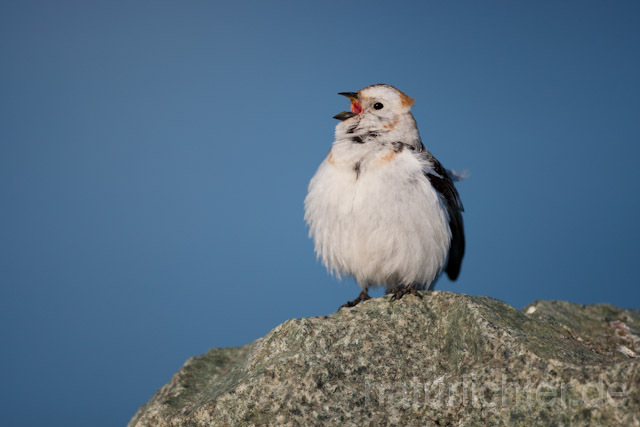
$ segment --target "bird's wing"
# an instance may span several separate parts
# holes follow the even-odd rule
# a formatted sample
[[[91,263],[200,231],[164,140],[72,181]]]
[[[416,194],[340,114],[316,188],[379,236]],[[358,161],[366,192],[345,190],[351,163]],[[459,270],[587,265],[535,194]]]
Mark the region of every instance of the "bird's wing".
[[[449,224],[451,232],[451,244],[448,261],[445,271],[451,280],[456,280],[459,274],[462,260],[465,250],[465,245],[464,226],[461,212],[464,212],[464,208],[452,180],[447,171],[433,155],[426,150],[421,153],[426,157],[431,165],[431,168],[424,170],[425,175],[444,201],[450,219]]]

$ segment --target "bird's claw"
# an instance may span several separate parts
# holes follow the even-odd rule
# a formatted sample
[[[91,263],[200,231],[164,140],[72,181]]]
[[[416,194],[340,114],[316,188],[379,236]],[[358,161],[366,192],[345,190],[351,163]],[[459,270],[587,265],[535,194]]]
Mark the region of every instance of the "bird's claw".
[[[348,308],[356,306],[359,303],[370,299],[370,297],[368,294],[367,290],[363,290],[355,300],[349,301],[340,307],[343,308]]]
[[[408,286],[404,286],[402,287],[396,288],[389,292],[392,295],[390,300],[393,301],[399,300],[404,296],[408,294],[410,294],[422,299],[422,295],[420,294],[416,288]]]

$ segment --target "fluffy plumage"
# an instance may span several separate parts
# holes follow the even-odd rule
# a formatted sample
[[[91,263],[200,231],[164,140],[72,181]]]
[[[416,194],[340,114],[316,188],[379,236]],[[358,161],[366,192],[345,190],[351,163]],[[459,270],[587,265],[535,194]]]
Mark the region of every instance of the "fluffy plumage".
[[[414,118],[410,112],[414,100],[390,85],[374,85],[353,93],[343,93],[352,99],[352,110],[335,116],[342,120],[336,127],[334,143],[327,157],[322,163],[310,183],[305,203],[305,219],[309,226],[317,255],[331,273],[353,275],[365,295],[370,286],[384,286],[387,292],[397,292],[402,289],[429,289],[444,269],[453,281],[457,278],[464,253],[464,233],[461,213],[463,207],[456,189],[448,173],[431,153],[423,147]]]

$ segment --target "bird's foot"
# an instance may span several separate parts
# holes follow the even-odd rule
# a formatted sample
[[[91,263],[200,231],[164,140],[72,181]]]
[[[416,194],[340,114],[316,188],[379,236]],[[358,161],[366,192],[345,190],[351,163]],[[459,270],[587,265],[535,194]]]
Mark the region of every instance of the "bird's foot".
[[[370,298],[366,289],[359,294],[359,295],[356,299],[352,300],[341,306],[341,308],[343,307],[348,308],[356,306],[359,303],[363,301],[369,300]]]
[[[415,287],[409,286],[403,286],[394,289],[386,293],[392,295],[390,301],[400,300],[404,295],[410,294],[422,299],[422,296]]]

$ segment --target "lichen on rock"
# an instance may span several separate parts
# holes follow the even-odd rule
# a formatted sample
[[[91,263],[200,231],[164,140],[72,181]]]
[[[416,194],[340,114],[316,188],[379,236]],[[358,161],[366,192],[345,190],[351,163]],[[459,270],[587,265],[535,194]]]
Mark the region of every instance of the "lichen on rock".
[[[556,301],[538,301],[520,311],[495,299],[438,291],[421,293],[422,298],[409,295],[396,302],[384,297],[366,301],[353,308],[342,309],[328,316],[288,320],[258,340],[239,348],[213,349],[203,355],[192,358],[133,417],[129,426],[288,425],[377,425],[558,424],[585,425],[595,424],[640,425],[640,358],[633,356],[640,352],[640,312],[603,305],[586,306]]]

